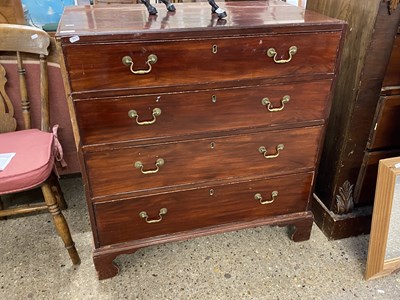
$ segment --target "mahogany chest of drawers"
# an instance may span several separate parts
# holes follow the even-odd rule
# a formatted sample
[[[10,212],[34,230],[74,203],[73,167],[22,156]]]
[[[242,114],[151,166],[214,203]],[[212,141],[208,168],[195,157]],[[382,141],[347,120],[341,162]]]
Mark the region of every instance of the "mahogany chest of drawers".
[[[141,247],[210,234],[269,224],[294,225],[293,240],[308,240],[313,220],[309,203],[336,74],[338,57],[346,24],[278,1],[259,2],[229,2],[223,4],[229,16],[224,21],[211,14],[208,3],[194,3],[176,4],[176,13],[168,13],[160,7],[158,16],[148,16],[143,5],[67,7],[57,31],[58,48],[62,54],[67,94],[83,175],[94,240],[93,258],[100,280],[117,275],[118,269],[112,262],[117,255],[133,252]]]

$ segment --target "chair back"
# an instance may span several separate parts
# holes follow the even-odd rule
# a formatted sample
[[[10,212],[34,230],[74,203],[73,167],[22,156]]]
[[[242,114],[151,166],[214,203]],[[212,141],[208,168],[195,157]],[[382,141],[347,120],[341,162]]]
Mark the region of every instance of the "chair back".
[[[22,118],[22,128],[18,129],[28,129],[32,128],[31,115],[31,104],[26,77],[26,71],[24,67],[24,60],[28,57],[30,61],[33,59],[39,61],[39,78],[36,79],[39,85],[40,95],[40,106],[41,120],[40,129],[43,131],[50,131],[50,116],[49,109],[48,88],[47,57],[49,53],[48,48],[50,44],[50,37],[45,31],[31,26],[10,24],[0,24],[0,58],[5,56],[11,57],[16,61],[18,76]],[[17,130],[17,124],[15,116],[15,108],[6,92],[7,75],[4,67],[0,62],[0,133],[13,131]]]
[[[1,0],[0,3],[0,23],[19,24],[26,24],[23,7],[21,1],[22,0]]]

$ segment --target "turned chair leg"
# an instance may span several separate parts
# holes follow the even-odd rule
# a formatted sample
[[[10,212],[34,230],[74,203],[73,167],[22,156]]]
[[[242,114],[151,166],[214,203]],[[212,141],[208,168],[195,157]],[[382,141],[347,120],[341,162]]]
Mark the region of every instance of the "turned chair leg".
[[[0,210],[3,210],[4,209],[4,205],[2,200],[0,195]],[[0,217],[0,220],[5,220],[8,218],[6,217]]]
[[[61,210],[64,210],[68,208],[68,206],[63,195],[59,182],[59,181],[55,174],[53,173],[50,180],[51,188],[53,193],[56,198],[58,204]]]
[[[52,189],[50,183],[46,181],[41,187],[44,197],[47,206],[53,218],[56,230],[63,241],[65,245],[65,247],[68,251],[73,264],[76,265],[80,263],[80,258],[75,247],[75,245],[72,239],[68,225],[62,213],[61,212],[58,204],[56,198],[52,192]]]

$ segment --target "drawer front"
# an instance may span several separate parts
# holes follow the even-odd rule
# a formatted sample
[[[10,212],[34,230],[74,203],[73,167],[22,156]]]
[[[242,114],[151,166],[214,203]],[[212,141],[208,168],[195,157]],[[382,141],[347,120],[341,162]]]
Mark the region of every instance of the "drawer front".
[[[364,155],[363,163],[362,163],[354,192],[355,203],[359,205],[372,205],[374,202],[376,183],[377,178],[379,161],[383,159],[400,156],[400,149],[396,149],[394,150],[380,151],[366,152]]]
[[[315,162],[322,126],[287,130],[260,132],[251,134],[196,140],[174,143],[156,144],[120,149],[114,149],[110,151],[86,152],[84,155],[92,197],[129,193],[135,191],[140,191],[205,182],[213,180],[223,180],[234,178],[284,174],[313,169]],[[277,151],[278,145],[284,145],[283,149]],[[264,146],[267,153],[262,151]]]
[[[305,211],[308,202],[313,173],[307,173],[274,178],[267,178],[260,180],[248,182],[215,186],[172,193],[149,196],[139,198],[93,204],[100,246],[140,239],[234,222],[249,221],[261,218]],[[161,209],[166,209],[166,215],[161,211],[162,220],[158,222],[146,223],[145,215],[140,213],[145,212],[149,222],[160,219],[159,213]],[[272,197],[273,191],[277,192],[277,196]],[[261,195],[261,199],[256,196],[256,194]],[[268,202],[263,204],[259,201]]]
[[[386,72],[382,86],[385,87],[396,86],[400,86],[400,34],[399,32],[395,37],[395,39],[391,54],[390,60],[387,67]]]
[[[269,36],[226,38],[222,38],[199,40],[163,41],[132,43],[73,44],[65,46],[64,53],[70,79],[71,88],[73,92],[97,90],[170,86],[186,84],[199,84],[232,81],[247,79],[295,76],[309,74],[333,74],[340,37],[340,32],[317,33]],[[289,60],[292,55],[291,61],[286,63],[274,63],[274,57],[270,57],[266,54],[270,48],[275,49],[275,61]],[[130,56],[133,64],[123,65],[122,57]],[[157,61],[153,64],[147,62],[151,54],[157,55]],[[289,55],[289,49],[293,46],[297,47],[297,52]],[[146,74],[133,74],[130,69],[135,72],[139,71],[150,71]]]
[[[262,86],[177,93],[173,93],[95,100],[83,100],[75,101],[75,105],[82,144],[87,145],[101,143],[108,143],[133,140],[142,140],[194,134],[262,126],[271,126],[318,120],[322,121],[325,117],[325,105],[331,86],[331,80],[306,83],[300,83],[288,85]],[[129,116],[133,109],[137,114]],[[156,113],[157,109],[160,114]]]
[[[371,140],[367,147],[371,150],[382,149],[393,149],[400,148],[400,126],[399,122],[400,118],[400,94],[395,96],[391,96],[381,97],[377,113],[375,119],[375,124],[373,124],[373,128],[371,134]]]

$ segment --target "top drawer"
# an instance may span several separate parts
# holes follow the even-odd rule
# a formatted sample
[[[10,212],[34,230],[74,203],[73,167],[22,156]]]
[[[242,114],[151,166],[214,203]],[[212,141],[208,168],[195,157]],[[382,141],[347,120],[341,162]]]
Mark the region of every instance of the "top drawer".
[[[73,44],[65,45],[64,51],[72,92],[77,92],[98,90],[144,88],[153,87],[200,84],[266,78],[319,74],[334,74],[335,62],[340,40],[341,32],[321,32],[320,33],[294,34],[271,36],[233,37],[170,41],[138,42],[130,41],[114,43]],[[149,58],[157,58],[155,62],[148,63]],[[123,57],[129,58],[123,64]],[[132,63],[126,65],[130,58]]]

